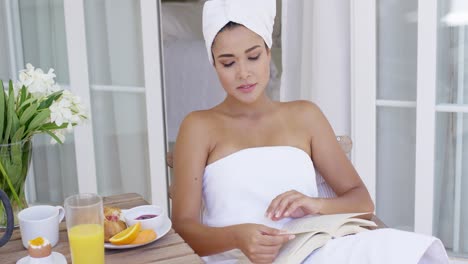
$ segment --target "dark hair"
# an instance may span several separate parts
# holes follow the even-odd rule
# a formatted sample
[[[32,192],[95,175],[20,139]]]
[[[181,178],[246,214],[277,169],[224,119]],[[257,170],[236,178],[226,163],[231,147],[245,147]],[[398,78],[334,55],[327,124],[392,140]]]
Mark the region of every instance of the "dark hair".
[[[245,26],[241,24],[231,21],[230,21],[220,29],[217,34],[213,40],[213,42],[211,46],[211,50],[215,43],[216,36],[220,33],[227,30],[231,30],[240,26]],[[214,64],[215,64],[215,60],[214,57],[213,52],[211,52],[213,63]],[[269,50],[268,45],[264,42],[266,50],[268,51]]]
[[[222,32],[226,30],[231,30],[237,27],[242,26],[244,25],[231,21],[228,22],[228,23],[219,30],[218,35],[221,31]]]

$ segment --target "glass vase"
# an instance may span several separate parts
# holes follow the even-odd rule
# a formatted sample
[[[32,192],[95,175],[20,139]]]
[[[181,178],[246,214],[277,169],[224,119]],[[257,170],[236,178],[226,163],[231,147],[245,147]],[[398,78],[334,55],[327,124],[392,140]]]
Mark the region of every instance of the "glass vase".
[[[28,206],[25,197],[25,183],[29,168],[32,154],[32,140],[24,140],[9,144],[0,144],[0,187],[7,195],[12,205],[14,213],[14,226],[19,226],[17,215],[20,211]],[[6,215],[4,211],[3,205],[0,205],[0,227],[6,227]]]

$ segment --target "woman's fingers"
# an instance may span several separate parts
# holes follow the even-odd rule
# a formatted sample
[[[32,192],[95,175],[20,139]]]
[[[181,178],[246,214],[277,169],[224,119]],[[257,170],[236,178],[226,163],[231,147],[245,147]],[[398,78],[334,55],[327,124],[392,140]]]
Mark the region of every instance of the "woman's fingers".
[[[258,229],[262,235],[268,235],[272,236],[281,234],[281,230],[274,228],[269,227],[264,225],[258,225]]]
[[[271,219],[276,221],[286,217],[291,217],[295,210],[290,210],[290,206],[295,203],[300,202],[307,201],[308,197],[296,191],[291,191],[280,195],[275,198],[271,203],[266,213],[267,217]]]
[[[250,252],[253,254],[250,254],[252,257],[251,261],[255,263],[272,263],[276,257],[279,251],[283,244],[290,240],[290,235],[279,235],[275,236],[263,235],[266,239],[262,241],[260,245],[255,249],[255,252]]]
[[[274,219],[277,220],[278,220],[284,217],[288,217],[290,215],[285,215],[285,214],[290,206],[290,205],[303,197],[303,195],[299,193],[294,193],[284,197],[280,202],[276,209],[275,210]]]
[[[260,245],[265,246],[281,246],[285,243],[294,238],[296,236],[289,234],[285,234],[281,235],[276,235],[272,236],[268,235],[264,235],[263,239],[259,242]]]
[[[297,199],[290,203],[287,209],[285,210],[284,215],[286,217],[292,216],[296,210],[300,208],[307,207],[307,203],[308,201],[307,197],[302,197],[298,199]]]
[[[247,235],[243,236],[242,235],[243,239],[238,246],[247,257],[254,263],[272,263],[274,260],[280,249],[284,244],[295,236],[281,233],[281,230],[269,227],[264,225],[248,224],[238,226],[241,228],[240,231],[245,230]]]
[[[288,241],[295,237],[294,236],[289,234],[284,234],[282,230],[277,229],[273,228],[263,225],[259,225],[258,229],[262,235],[259,244],[266,246],[282,245],[283,244]]]
[[[259,254],[254,256],[249,260],[254,264],[271,264],[275,260],[277,253],[275,254]]]
[[[294,190],[290,190],[292,191],[289,191],[279,195],[275,198],[272,201],[267,209],[266,214],[265,212],[266,217],[272,219],[276,217],[276,215],[280,215],[282,214],[278,211],[281,203],[283,207],[289,203],[288,199],[292,199],[293,196],[301,195],[301,194]]]

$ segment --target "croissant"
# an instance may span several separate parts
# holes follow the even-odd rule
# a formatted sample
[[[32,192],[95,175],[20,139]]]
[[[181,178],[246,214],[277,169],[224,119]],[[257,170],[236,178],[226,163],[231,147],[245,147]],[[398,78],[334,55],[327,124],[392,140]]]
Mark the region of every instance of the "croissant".
[[[122,218],[120,209],[115,207],[104,207],[104,238],[105,242],[109,242],[109,240],[111,237],[127,228],[127,226],[125,222],[121,220]]]

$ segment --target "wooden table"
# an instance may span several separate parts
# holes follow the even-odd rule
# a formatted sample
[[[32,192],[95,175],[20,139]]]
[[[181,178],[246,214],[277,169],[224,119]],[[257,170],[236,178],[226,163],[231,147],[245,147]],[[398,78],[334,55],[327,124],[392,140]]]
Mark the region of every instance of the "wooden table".
[[[165,236],[153,243],[143,246],[131,249],[121,250],[105,250],[105,259],[106,263],[115,264],[147,264],[152,263],[163,264],[178,263],[182,264],[197,263],[204,263],[200,257],[194,253],[193,249],[176,233],[171,229]],[[13,232],[13,236],[7,244],[0,248],[0,264],[14,264],[20,259],[28,254],[26,249],[22,245],[19,228]],[[133,193],[107,197],[104,198],[104,204],[108,206],[114,206],[125,209],[141,205],[148,204],[140,195]],[[60,234],[59,243],[53,249],[53,251],[62,253],[67,259],[67,263],[72,264],[71,259],[65,222],[62,222],[60,226]]]

